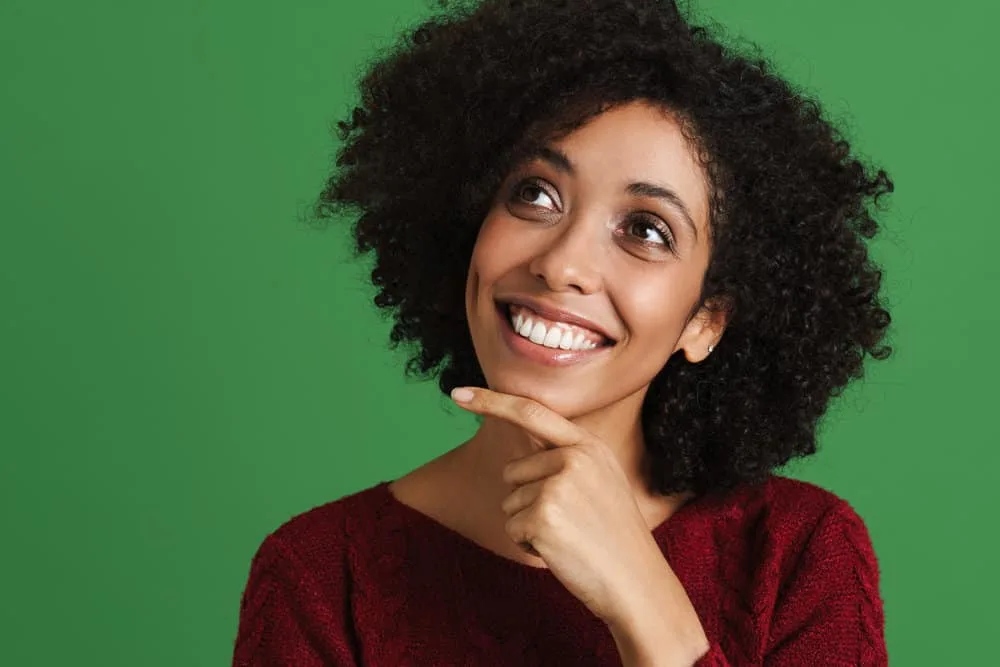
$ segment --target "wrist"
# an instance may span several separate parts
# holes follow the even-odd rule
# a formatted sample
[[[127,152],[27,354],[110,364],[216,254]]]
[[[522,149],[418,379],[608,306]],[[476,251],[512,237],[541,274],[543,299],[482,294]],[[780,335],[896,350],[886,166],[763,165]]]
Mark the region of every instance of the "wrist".
[[[630,623],[622,622],[608,626],[616,645],[623,667],[690,667],[710,650],[709,642],[699,622],[692,627],[683,627],[678,623],[661,624],[636,622]]]
[[[644,570],[647,574],[639,589],[623,596],[613,616],[605,621],[615,641],[624,667],[689,667],[709,651],[709,643],[697,613],[682,584],[665,561],[660,560],[659,567],[651,566]],[[629,590],[623,586],[620,591]]]

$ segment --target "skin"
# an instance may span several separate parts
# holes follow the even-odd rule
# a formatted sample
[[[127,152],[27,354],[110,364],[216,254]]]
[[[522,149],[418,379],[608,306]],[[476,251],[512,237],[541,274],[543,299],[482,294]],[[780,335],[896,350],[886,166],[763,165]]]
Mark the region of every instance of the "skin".
[[[691,363],[703,360],[725,330],[725,311],[699,308],[700,288],[711,253],[707,179],[678,123],[664,110],[643,102],[633,102],[604,112],[514,169],[501,185],[481,228],[470,262],[466,291],[466,310],[473,343],[489,387],[453,394],[459,405],[484,416],[481,427],[469,441],[392,484],[395,495],[496,553],[534,567],[546,567],[611,628],[625,665],[690,664],[708,648],[697,614],[649,532],[687,500],[687,496],[661,496],[650,492],[639,411],[651,381],[671,356],[681,351]],[[545,366],[512,351],[501,336],[495,301],[519,295],[533,297],[591,319],[614,339],[614,345],[581,363],[560,367]],[[667,198],[627,187],[634,183],[649,183],[673,194]]]

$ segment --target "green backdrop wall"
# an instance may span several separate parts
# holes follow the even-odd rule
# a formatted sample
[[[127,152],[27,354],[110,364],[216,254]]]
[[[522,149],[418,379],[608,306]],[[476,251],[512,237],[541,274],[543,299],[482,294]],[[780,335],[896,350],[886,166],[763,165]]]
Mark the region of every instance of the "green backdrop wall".
[[[405,472],[463,440],[475,423],[449,407],[431,383],[406,382],[400,370],[404,356],[385,347],[389,324],[373,311],[363,263],[350,262],[345,230],[313,231],[299,221],[323,181],[334,147],[329,124],[347,109],[360,65],[399,30],[430,10],[419,0],[244,2],[221,0],[146,2],[5,0],[0,6],[0,411],[2,521],[0,663],[8,665],[207,665],[228,663],[250,556],[265,534],[293,514]],[[698,10],[761,45],[792,79],[820,95],[860,148],[886,166],[898,185],[875,254],[885,262],[897,354],[840,399],[824,425],[820,455],[787,471],[846,496],[867,521],[881,562],[890,654],[897,665],[990,664],[998,595],[995,384],[1000,368],[990,342],[997,327],[997,168],[995,7],[969,0],[922,8],[909,1],[704,0]]]

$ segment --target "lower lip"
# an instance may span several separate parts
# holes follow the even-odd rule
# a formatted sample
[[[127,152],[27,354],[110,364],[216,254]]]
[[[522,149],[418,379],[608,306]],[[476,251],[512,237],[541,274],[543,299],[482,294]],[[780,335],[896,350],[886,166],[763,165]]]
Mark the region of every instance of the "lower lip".
[[[516,333],[503,307],[498,306],[496,311],[500,320],[500,327],[504,341],[513,352],[539,364],[550,366],[566,366],[586,361],[591,360],[607,351],[611,346],[607,345],[585,350],[564,350],[560,348],[550,348],[536,344]]]

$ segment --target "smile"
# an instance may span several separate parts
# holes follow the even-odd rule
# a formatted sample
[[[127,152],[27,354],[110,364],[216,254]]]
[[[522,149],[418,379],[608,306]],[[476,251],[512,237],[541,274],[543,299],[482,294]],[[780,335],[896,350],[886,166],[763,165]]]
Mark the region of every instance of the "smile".
[[[566,366],[594,358],[612,347],[615,343],[602,334],[580,326],[545,318],[524,305],[497,303],[497,310],[502,335],[509,348],[519,356],[540,364],[550,366]]]
[[[593,349],[603,344],[605,340],[601,334],[581,327],[561,322],[549,320],[528,308],[520,305],[511,305],[508,310],[508,315],[514,331],[519,335],[535,344],[554,349],[558,348],[564,350],[580,350]]]

